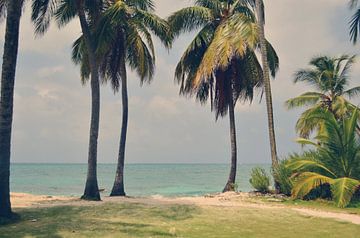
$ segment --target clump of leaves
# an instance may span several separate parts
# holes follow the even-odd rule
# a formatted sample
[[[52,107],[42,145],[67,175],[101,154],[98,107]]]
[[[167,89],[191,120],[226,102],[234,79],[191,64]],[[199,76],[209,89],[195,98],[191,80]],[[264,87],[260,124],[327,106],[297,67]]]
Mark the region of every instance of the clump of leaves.
[[[281,193],[290,197],[293,186],[293,183],[291,179],[293,172],[290,168],[285,165],[291,160],[291,155],[290,158],[285,160],[281,160],[276,168],[274,168],[273,175],[276,182],[277,180],[278,186],[279,184],[280,193]]]
[[[258,192],[265,193],[269,192],[270,181],[270,177],[268,174],[265,170],[265,169],[258,167],[252,169],[250,183]]]

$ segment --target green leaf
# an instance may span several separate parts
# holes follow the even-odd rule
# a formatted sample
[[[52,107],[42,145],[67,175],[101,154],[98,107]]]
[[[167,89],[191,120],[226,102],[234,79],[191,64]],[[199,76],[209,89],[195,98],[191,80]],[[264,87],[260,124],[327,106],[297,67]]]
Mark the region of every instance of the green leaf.
[[[346,178],[341,178],[334,180],[331,184],[331,188],[332,194],[337,206],[343,208],[347,206],[350,202],[353,196],[353,195],[359,187],[360,185],[360,181],[354,179],[348,178],[344,177]]]

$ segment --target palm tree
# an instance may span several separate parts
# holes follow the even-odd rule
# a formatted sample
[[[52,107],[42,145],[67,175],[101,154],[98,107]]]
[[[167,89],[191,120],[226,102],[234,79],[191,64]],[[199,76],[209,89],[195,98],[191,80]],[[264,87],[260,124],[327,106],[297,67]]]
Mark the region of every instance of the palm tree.
[[[54,17],[59,27],[63,27],[73,19],[78,16],[83,35],[84,46],[86,50],[87,60],[87,65],[89,70],[91,91],[91,116],[89,141],[88,160],[88,169],[86,183],[84,193],[81,199],[90,200],[100,200],[100,196],[97,179],[97,148],[99,128],[100,102],[99,61],[96,54],[96,43],[95,30],[101,18],[102,10],[109,1],[97,0],[90,1],[80,0],[43,0],[38,3],[36,9],[39,9],[33,13],[32,18],[35,23],[37,32],[39,33],[43,33],[47,30],[52,17]]]
[[[223,191],[233,191],[236,177],[237,159],[236,131],[234,107],[237,101],[252,101],[255,88],[261,87],[263,83],[263,73],[254,50],[258,48],[258,39],[256,19],[247,1],[203,0],[196,0],[194,6],[182,9],[172,14],[168,19],[173,32],[173,37],[177,37],[183,32],[189,32],[200,29],[198,33],[185,51],[176,68],[175,77],[180,86],[180,94],[194,96],[203,104],[210,100],[211,108],[215,113],[217,119],[229,113],[230,125],[231,153],[231,168],[228,180]],[[278,58],[272,46],[267,42],[268,54],[273,77],[278,67]]]
[[[276,145],[276,141],[274,125],[273,107],[272,100],[272,95],[270,78],[269,73],[269,64],[267,56],[268,54],[266,44],[265,32],[264,28],[265,22],[265,15],[263,1],[261,0],[256,0],[255,3],[258,21],[259,29],[259,37],[261,56],[263,69],[264,83],[265,94],[267,110],[268,125],[270,145],[271,153],[272,166],[273,172],[278,166],[278,161]],[[276,190],[279,190],[279,186],[277,181],[275,181],[275,186]]]
[[[1,81],[0,115],[0,217],[5,218],[11,218],[13,215],[10,200],[10,190],[9,186],[10,170],[11,138],[12,132],[13,110],[14,87],[15,81],[15,76],[17,61],[19,38],[20,21],[23,7],[23,0],[13,0],[9,1],[5,0],[0,0],[0,15],[4,16],[6,11],[6,26],[4,50],[3,57]]]
[[[348,88],[347,87],[349,83],[349,72],[355,60],[355,56],[350,56],[344,55],[338,58],[333,58],[325,56],[317,57],[311,60],[310,64],[313,68],[300,70],[296,73],[294,82],[305,82],[315,87],[317,91],[311,92],[307,92],[297,97],[288,100],[286,104],[289,109],[306,106],[311,106],[306,111],[302,113],[296,125],[296,129],[300,136],[306,138],[316,129],[321,133],[323,124],[317,118],[311,117],[311,115],[320,111],[330,111],[335,117],[339,119],[351,112],[357,107],[349,102],[346,98],[350,99],[360,93],[360,87]]]
[[[296,173],[292,177],[296,179],[292,191],[293,198],[303,198],[314,189],[325,184],[330,185],[332,197],[338,207],[346,207],[351,200],[354,194],[360,187],[360,142],[359,137],[355,131],[359,115],[357,110],[354,110],[350,116],[339,120],[331,112],[320,112],[312,115],[312,117],[317,118],[324,121],[324,130],[326,133],[321,136],[317,137],[318,141],[314,142],[303,138],[297,141],[304,145],[310,145],[315,147],[315,149],[302,155],[294,157],[288,166]]]
[[[118,92],[121,84],[122,102],[122,124],[118,157],[118,161],[115,179],[111,194],[111,196],[125,196],[124,181],[125,148],[126,143],[128,116],[127,68],[125,68],[127,63],[133,71],[134,69],[140,78],[141,84],[152,81],[155,64],[155,51],[151,33],[155,35],[163,42],[165,46],[169,46],[169,27],[166,21],[153,14],[154,8],[153,0],[142,1],[132,0],[114,1],[106,10],[98,28],[98,55],[102,60],[100,70],[102,77],[106,80],[110,82],[114,92]],[[82,62],[82,58],[75,58],[80,55],[81,48],[78,45],[74,47],[74,58],[76,62]]]

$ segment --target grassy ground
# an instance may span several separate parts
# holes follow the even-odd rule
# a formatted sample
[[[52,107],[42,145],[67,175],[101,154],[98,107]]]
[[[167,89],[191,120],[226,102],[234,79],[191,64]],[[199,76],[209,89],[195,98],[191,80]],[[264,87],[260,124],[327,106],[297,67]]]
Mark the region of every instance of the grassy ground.
[[[360,226],[328,219],[314,218],[300,215],[290,210],[274,208],[266,209],[235,207],[201,207],[181,205],[155,205],[107,203],[105,204],[91,207],[79,206],[59,207],[16,210],[23,217],[20,222],[0,227],[0,237],[89,237],[119,237],[123,238],[148,237],[154,238],[159,237],[210,238],[269,237],[330,237],[359,237],[360,231]]]
[[[324,211],[344,213],[360,215],[360,201],[352,202],[348,207],[344,208],[338,208],[333,201],[321,199],[305,201],[306,200],[294,200],[290,198],[278,199],[269,198],[258,196],[260,197],[253,197],[250,199],[248,199],[248,202],[258,203],[258,202],[262,203],[266,203],[280,205],[285,205],[290,207],[301,208],[306,208],[320,210]]]

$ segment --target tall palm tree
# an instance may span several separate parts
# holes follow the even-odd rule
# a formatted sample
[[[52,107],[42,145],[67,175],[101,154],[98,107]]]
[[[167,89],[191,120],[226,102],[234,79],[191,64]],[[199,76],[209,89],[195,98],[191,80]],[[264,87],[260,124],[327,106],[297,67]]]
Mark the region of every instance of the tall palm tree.
[[[182,9],[172,14],[168,19],[173,32],[173,37],[177,37],[182,33],[200,29],[198,33],[185,51],[176,68],[175,78],[180,85],[180,94],[193,95],[203,104],[210,100],[211,108],[215,113],[217,119],[229,113],[231,148],[231,168],[228,180],[223,191],[233,191],[236,178],[237,160],[236,129],[234,108],[237,101],[252,101],[255,89],[263,85],[263,73],[255,53],[259,46],[256,19],[247,1],[217,0],[196,0],[194,6]],[[270,67],[274,76],[278,67],[278,58],[272,46],[267,42],[268,58],[271,63]]]
[[[293,179],[295,180],[292,194],[294,198],[303,198],[314,189],[325,184],[330,185],[332,196],[337,206],[342,207],[346,207],[351,200],[354,194],[360,187],[360,142],[359,137],[355,131],[359,115],[358,111],[354,110],[349,116],[339,120],[329,111],[325,112],[314,113],[312,117],[320,119],[324,121],[324,131],[327,131],[323,136],[317,137],[318,141],[314,142],[303,138],[297,141],[304,145],[310,145],[316,149],[301,155],[294,156],[289,162],[288,167],[294,171]]]
[[[155,51],[153,42],[152,33],[156,36],[163,42],[165,46],[169,46],[170,42],[169,33],[170,31],[167,22],[154,14],[154,5],[152,0],[143,1],[133,0],[124,0],[122,1],[114,1],[107,7],[99,24],[97,35],[97,53],[99,58],[101,58],[100,73],[104,80],[110,82],[114,92],[118,92],[121,85],[122,103],[122,124],[116,174],[111,196],[125,196],[124,181],[125,148],[126,144],[128,117],[128,102],[127,79],[127,72],[126,65],[129,65],[130,69],[135,70],[139,77],[141,84],[152,81],[155,64]],[[81,38],[74,46],[73,57],[74,61],[82,64],[84,69],[84,76],[87,75],[82,49]]]
[[[90,78],[91,94],[91,117],[88,156],[88,169],[86,183],[84,193],[81,199],[90,200],[100,200],[100,196],[97,179],[97,148],[99,128],[100,104],[100,92],[99,69],[100,62],[96,54],[96,43],[95,30],[100,20],[103,9],[108,2],[104,0],[94,0],[90,1],[82,0],[40,0],[37,6],[38,10],[33,13],[32,18],[35,23],[38,32],[43,33],[47,30],[52,18],[54,17],[59,27],[63,27],[73,19],[76,17],[79,19],[81,28],[83,35],[84,46],[86,50]]]
[[[296,72],[294,82],[296,83],[301,82],[305,82],[315,87],[317,91],[307,92],[297,97],[288,100],[286,104],[289,109],[307,106],[309,107],[306,111],[302,113],[296,125],[296,129],[300,136],[306,138],[315,130],[322,134],[323,122],[311,116],[311,115],[320,111],[330,111],[336,118],[340,119],[354,110],[357,107],[347,100],[359,95],[360,91],[360,87],[348,88],[347,87],[349,83],[349,72],[355,60],[355,56],[350,56],[344,55],[340,57],[334,58],[323,56],[317,57],[311,60],[310,65],[313,66],[309,69],[304,69]]]
[[[20,21],[23,7],[23,0],[0,0],[0,15],[3,17],[6,11],[6,26],[4,50],[3,57],[1,81],[0,115],[0,217],[7,218],[11,218],[13,215],[10,200],[10,190],[9,186],[10,170],[11,138],[12,132],[13,110],[14,87],[15,81],[15,76],[17,61],[19,38]]]
[[[259,38],[261,55],[262,63],[264,78],[264,85],[266,102],[267,110],[268,125],[270,145],[271,153],[272,167],[273,171],[278,165],[278,161],[276,143],[276,139],[274,125],[273,107],[272,100],[272,95],[270,78],[269,73],[269,63],[267,57],[268,52],[267,51],[265,33],[264,27],[265,23],[265,14],[263,2],[262,0],[255,0],[255,3],[258,21],[259,29]],[[277,191],[279,188],[277,181],[275,181],[275,187]]]

